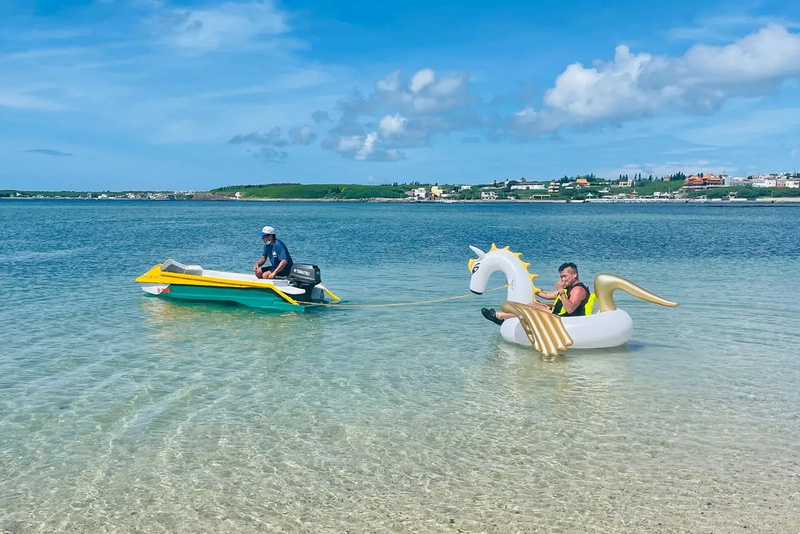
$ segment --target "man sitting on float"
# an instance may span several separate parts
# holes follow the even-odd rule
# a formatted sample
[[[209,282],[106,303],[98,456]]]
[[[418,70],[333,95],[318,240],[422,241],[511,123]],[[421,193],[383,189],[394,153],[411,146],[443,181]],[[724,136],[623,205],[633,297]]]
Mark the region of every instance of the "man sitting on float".
[[[528,305],[534,308],[550,312],[556,315],[567,317],[590,315],[594,302],[594,296],[586,285],[580,282],[576,264],[568,261],[559,267],[560,280],[555,285],[555,291],[538,291],[538,296],[546,300],[555,301],[549,306],[534,299]],[[482,308],[481,312],[485,318],[497,324],[502,324],[504,320],[515,317],[512,313],[497,312],[492,308]]]

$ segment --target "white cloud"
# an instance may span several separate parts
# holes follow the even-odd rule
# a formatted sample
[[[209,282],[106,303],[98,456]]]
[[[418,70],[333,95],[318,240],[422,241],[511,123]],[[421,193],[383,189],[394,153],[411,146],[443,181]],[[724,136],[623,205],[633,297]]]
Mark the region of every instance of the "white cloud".
[[[677,71],[685,73],[692,82],[717,85],[760,83],[800,73],[800,36],[788,32],[784,26],[771,25],[730,45],[722,47],[715,47],[700,45],[691,48],[683,59],[677,62]]]
[[[467,73],[462,71],[454,75],[437,76],[432,69],[422,69],[413,75],[406,88],[402,87],[400,71],[395,71],[376,84],[378,91],[368,102],[372,105],[396,107],[409,114],[418,114],[433,113],[455,109],[468,103],[469,79]]]
[[[364,136],[357,136],[343,136],[338,139],[338,143],[333,148],[336,152],[343,153],[355,153],[361,149],[364,140]]]
[[[725,42],[733,39],[744,31],[749,31],[774,24],[778,24],[789,27],[797,27],[781,17],[768,15],[723,14],[700,18],[695,26],[679,26],[668,29],[666,33],[671,40],[710,41]]]
[[[347,158],[357,161],[388,162],[403,159],[402,153],[395,149],[385,149],[380,147],[381,142],[376,132],[371,132],[365,135],[357,135],[343,136],[336,138],[335,144],[329,140],[332,145],[331,149]]]
[[[632,55],[626,46],[622,45],[617,47],[613,63],[587,69],[578,63],[571,65],[556,79],[555,87],[547,91],[544,98],[544,104],[549,109],[574,118],[576,122],[626,115],[647,111],[648,101],[643,91],[636,84],[644,68],[652,59],[649,54]]]
[[[306,125],[289,129],[289,139],[292,144],[298,144],[309,145],[317,138],[317,134],[313,131],[311,127]]]
[[[423,69],[414,74],[409,85],[409,90],[413,93],[419,93],[423,89],[433,83],[435,78],[434,71],[430,69]]]
[[[782,26],[770,25],[727,46],[695,45],[683,57],[673,58],[642,53],[634,54],[624,45],[617,46],[613,62],[598,62],[588,69],[579,63],[571,64],[557,77],[554,87],[545,92],[542,110],[527,108],[517,113],[513,121],[512,130],[521,135],[535,135],[555,131],[562,127],[628,120],[648,115],[679,110],[691,113],[711,113],[732,97],[766,95],[789,78],[800,76],[800,36],[789,32]]]
[[[388,92],[394,92],[400,89],[400,71],[394,71],[385,78],[377,82],[377,86],[378,90]]]
[[[236,135],[229,140],[227,144],[238,145],[252,145],[264,147],[274,147],[281,148],[293,145],[310,145],[318,136],[309,125],[304,125],[290,128],[287,138],[282,137],[280,127],[273,127],[267,133],[261,134],[257,132]]]
[[[456,76],[444,77],[438,80],[435,84],[431,86],[430,93],[432,96],[438,99],[447,98],[460,94],[466,89],[467,81],[466,73],[462,73]]]
[[[463,71],[450,75],[439,76],[431,69],[421,69],[404,81],[401,71],[394,71],[376,83],[376,90],[370,95],[355,94],[348,100],[339,103],[342,115],[337,124],[330,129],[322,147],[360,161],[398,161],[404,157],[399,149],[424,146],[437,134],[461,130],[468,121],[469,112],[466,107],[474,101],[469,94],[469,76]],[[360,144],[358,149],[353,150],[351,144],[357,138]]]
[[[285,33],[289,30],[285,15],[277,9],[271,1],[240,3],[228,2],[221,5],[216,9],[180,10],[175,9],[158,19],[166,34],[166,39],[176,47],[191,49],[216,49],[228,44],[244,43],[265,35],[273,36]]]
[[[383,136],[388,137],[402,133],[407,119],[398,114],[390,115],[385,116],[380,120],[379,125],[380,130]]]
[[[375,149],[375,144],[377,140],[377,134],[374,132],[370,133],[364,138],[360,148],[357,151],[355,155],[355,159],[362,161],[367,160],[374,151]]]

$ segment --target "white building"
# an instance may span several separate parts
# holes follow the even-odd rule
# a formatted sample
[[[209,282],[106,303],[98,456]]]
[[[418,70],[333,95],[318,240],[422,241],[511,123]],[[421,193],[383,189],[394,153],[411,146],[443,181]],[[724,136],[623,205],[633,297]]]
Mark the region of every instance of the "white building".
[[[766,188],[777,187],[778,183],[777,184],[777,179],[772,178],[768,179],[762,179],[754,180],[752,186],[756,188]]]
[[[413,191],[413,195],[415,199],[424,199],[427,197],[427,193],[428,193],[427,189],[423,187],[419,188],[418,188],[411,190]]]
[[[525,184],[521,184],[513,185],[509,188],[512,190],[545,190],[546,188],[544,184],[536,183],[527,183]]]

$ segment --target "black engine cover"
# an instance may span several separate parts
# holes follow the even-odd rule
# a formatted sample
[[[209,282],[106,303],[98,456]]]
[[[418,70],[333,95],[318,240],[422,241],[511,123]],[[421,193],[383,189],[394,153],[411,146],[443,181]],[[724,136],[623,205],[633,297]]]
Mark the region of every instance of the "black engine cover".
[[[299,285],[315,285],[321,283],[321,276],[319,266],[308,264],[301,264],[295,263],[292,267],[289,276],[290,280],[297,283]]]

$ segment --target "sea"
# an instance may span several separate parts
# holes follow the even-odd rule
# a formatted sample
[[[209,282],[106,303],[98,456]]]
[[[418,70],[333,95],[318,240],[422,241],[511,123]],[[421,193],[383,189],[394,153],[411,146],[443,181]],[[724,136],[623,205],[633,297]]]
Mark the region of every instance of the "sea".
[[[0,531],[4,533],[595,533],[800,533],[800,205],[463,203],[207,202],[60,200],[1,200],[0,219]],[[634,333],[627,345],[603,350],[571,350],[551,360],[505,340],[479,310],[505,301],[504,276],[496,272],[483,296],[469,293],[471,245],[487,250],[494,244],[522,253],[541,288],[552,289],[560,263],[574,261],[584,283],[605,272],[620,275],[681,306],[667,309],[616,292],[616,303],[633,317]],[[176,302],[145,295],[133,280],[153,266],[170,258],[210,269],[249,272],[263,250],[259,230],[272,224],[296,261],[320,266],[323,282],[344,304],[296,313],[274,313],[230,305]]]

